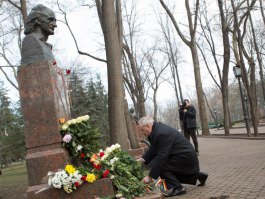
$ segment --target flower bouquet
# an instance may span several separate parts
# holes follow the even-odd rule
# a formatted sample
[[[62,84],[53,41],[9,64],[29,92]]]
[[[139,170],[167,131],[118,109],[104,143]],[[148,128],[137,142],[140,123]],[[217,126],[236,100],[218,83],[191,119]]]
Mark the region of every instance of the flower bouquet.
[[[89,156],[95,152],[99,149],[99,142],[100,134],[97,128],[93,127],[89,122],[89,115],[86,115],[69,120],[62,125],[61,129],[61,133],[63,137],[63,147],[65,147],[68,151],[70,155],[72,163],[73,162],[75,162],[75,164],[79,164],[85,157],[85,156]]]
[[[143,195],[145,190],[145,185],[140,181],[143,177],[143,173],[141,168],[141,164],[137,162],[127,153],[121,150],[120,144],[115,144],[105,149],[99,149],[98,141],[100,137],[97,129],[91,126],[88,121],[90,117],[87,115],[70,120],[62,124],[61,132],[63,137],[62,144],[68,150],[71,157],[76,161],[73,162],[77,163],[76,167],[70,164],[66,166],[64,170],[60,170],[57,172],[48,174],[49,178],[48,183],[51,187],[58,188],[63,188],[68,193],[70,193],[84,183],[93,183],[95,180],[103,178],[111,178],[116,190],[116,195],[107,198],[125,198],[129,199],[134,197]]]

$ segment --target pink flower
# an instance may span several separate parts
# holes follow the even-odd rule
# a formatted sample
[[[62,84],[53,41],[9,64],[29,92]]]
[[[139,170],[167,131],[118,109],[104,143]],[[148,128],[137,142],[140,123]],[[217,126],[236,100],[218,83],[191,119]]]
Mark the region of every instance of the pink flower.
[[[68,143],[71,141],[72,137],[70,134],[66,134],[63,138],[63,142]]]

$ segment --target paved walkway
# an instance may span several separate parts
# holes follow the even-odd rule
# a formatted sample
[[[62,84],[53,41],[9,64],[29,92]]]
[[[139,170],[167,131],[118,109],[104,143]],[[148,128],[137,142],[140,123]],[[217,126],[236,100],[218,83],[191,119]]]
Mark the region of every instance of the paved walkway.
[[[247,131],[244,123],[239,123],[241,124],[234,125],[233,128],[230,129],[230,137],[235,136],[247,137]],[[208,129],[210,130],[210,134],[212,135],[219,136],[217,135],[221,136],[225,134],[223,128],[216,129],[218,128],[216,128],[212,129]],[[259,138],[265,137],[265,123],[263,120],[258,127],[258,131],[260,135]],[[250,129],[251,134],[251,138],[255,137],[254,136],[254,131],[252,127]],[[203,134],[202,133],[201,130],[198,131],[199,135]]]
[[[187,192],[184,196],[172,197],[171,198],[183,199],[181,198],[190,199],[223,199],[227,198],[232,199],[265,199],[265,140],[234,139],[227,139],[198,137],[199,141],[200,153],[199,157],[201,170],[209,173],[209,177],[207,183],[204,187],[200,187],[185,185]]]

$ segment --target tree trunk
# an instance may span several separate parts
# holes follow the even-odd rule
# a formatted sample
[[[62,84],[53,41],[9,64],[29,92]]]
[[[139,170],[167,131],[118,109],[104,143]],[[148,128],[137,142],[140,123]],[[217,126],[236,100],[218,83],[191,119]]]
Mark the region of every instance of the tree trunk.
[[[223,102],[224,126],[225,135],[228,136],[229,134],[230,122],[231,124],[230,119],[228,97],[228,77],[229,69],[230,55],[230,51],[229,32],[228,27],[224,13],[223,8],[223,2],[222,0],[218,0],[218,6],[219,8],[221,21],[222,27],[224,55],[223,70],[223,77],[221,80],[222,100]]]
[[[25,27],[27,17],[27,13],[26,0],[20,0],[21,10],[22,17],[23,19],[24,25]]]
[[[108,77],[109,113],[110,139],[112,144],[119,143],[124,151],[129,149],[126,125],[124,115],[124,93],[121,62],[121,57],[122,51],[120,33],[121,35],[121,28],[119,19],[120,13],[115,13],[115,7],[117,11],[120,8],[116,8],[115,1],[113,0],[102,0],[102,24],[106,50],[107,63]]]
[[[202,134],[205,135],[209,135],[208,121],[207,117],[206,112],[205,102],[203,96],[203,92],[201,80],[200,70],[198,56],[195,42],[193,43],[192,41],[191,49],[192,57],[194,68],[194,72],[196,88],[197,94],[199,111],[201,123],[202,129]]]
[[[134,57],[129,48],[129,46],[124,44],[123,47],[123,48],[128,56],[130,63],[132,74],[134,78],[135,82],[135,90],[138,92],[136,93],[132,91],[131,92],[136,96],[137,100],[137,106],[135,107],[136,111],[136,113],[139,113],[138,117],[140,118],[146,115],[144,101],[145,103],[144,91],[143,84],[142,86],[140,74],[138,72]]]

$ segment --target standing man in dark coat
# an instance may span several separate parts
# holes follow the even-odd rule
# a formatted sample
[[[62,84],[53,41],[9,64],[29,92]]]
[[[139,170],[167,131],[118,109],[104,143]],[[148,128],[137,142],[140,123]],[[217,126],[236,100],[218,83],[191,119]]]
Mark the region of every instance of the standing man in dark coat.
[[[200,172],[199,163],[196,152],[190,142],[181,135],[178,131],[173,128],[162,123],[153,122],[155,121],[150,117],[146,116],[139,120],[139,126],[143,134],[148,137],[151,144],[150,148],[148,150],[138,161],[142,162],[149,165],[151,169],[148,176],[144,177],[142,181],[145,183],[150,183],[152,179],[157,179],[159,176],[163,179],[165,179],[168,189],[169,196],[174,196],[179,195],[187,193],[185,189],[180,183],[196,185],[198,179],[200,183],[199,186],[204,186],[208,176],[206,173]]]
[[[196,120],[196,110],[194,106],[192,105],[188,99],[185,99],[180,107],[179,112],[179,117],[181,121],[181,124],[183,124],[184,135],[190,142],[190,137],[192,138],[195,150],[197,154],[198,155],[199,155],[198,142],[196,134],[197,127]]]

